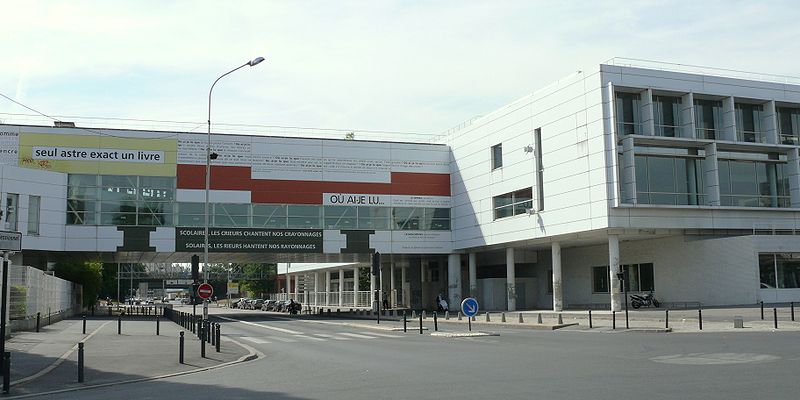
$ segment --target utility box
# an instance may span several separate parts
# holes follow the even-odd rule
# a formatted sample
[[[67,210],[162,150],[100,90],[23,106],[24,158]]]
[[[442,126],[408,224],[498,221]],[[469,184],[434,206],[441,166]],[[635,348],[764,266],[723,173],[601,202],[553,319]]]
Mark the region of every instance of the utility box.
[[[734,316],[734,328],[744,328],[743,323],[743,317],[739,316]]]

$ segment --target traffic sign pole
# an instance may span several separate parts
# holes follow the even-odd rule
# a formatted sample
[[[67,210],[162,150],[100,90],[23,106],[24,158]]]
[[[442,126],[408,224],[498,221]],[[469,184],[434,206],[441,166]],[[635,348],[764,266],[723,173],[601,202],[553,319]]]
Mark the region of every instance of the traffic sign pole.
[[[472,317],[478,314],[479,307],[479,303],[475,298],[469,297],[463,300],[461,304],[461,309],[463,313],[468,319],[468,328],[471,332],[471,325]]]

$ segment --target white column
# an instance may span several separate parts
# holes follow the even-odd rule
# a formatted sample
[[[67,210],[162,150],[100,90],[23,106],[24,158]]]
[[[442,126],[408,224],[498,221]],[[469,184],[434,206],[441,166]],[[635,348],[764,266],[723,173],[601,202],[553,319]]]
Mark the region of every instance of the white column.
[[[719,163],[716,143],[711,143],[705,146],[705,150],[706,154],[703,165],[704,170],[706,203],[702,205],[717,206],[721,205],[719,177]]]
[[[318,293],[320,293],[319,272],[314,272],[314,288],[313,295],[314,299],[313,303],[315,308],[319,305],[318,302]],[[309,303],[311,303],[310,300]]]
[[[688,93],[683,95],[681,102],[681,130],[682,132],[681,137],[688,138],[696,138],[696,131],[694,107],[694,101],[693,92]]]
[[[637,204],[636,175],[635,162],[634,141],[633,137],[628,136],[622,139],[623,148],[622,167],[621,176],[622,174],[622,185],[625,189],[624,191],[625,195],[621,202],[632,204]]]
[[[448,257],[448,297],[449,295],[448,305],[450,310],[456,310],[460,308],[461,298],[461,254],[450,254]]]
[[[562,275],[561,250],[560,242],[554,242],[551,244],[552,264],[552,276],[553,298],[553,311],[562,311],[563,309]]]
[[[797,147],[790,149],[787,159],[788,163],[788,173],[791,208],[800,208],[800,153]]]
[[[641,134],[650,136],[654,135],[654,110],[652,89],[649,88],[640,93],[641,101],[641,111],[642,121]]]
[[[340,268],[338,271],[338,275],[339,283],[338,290],[339,294],[338,305],[341,309],[343,306],[344,282],[344,270]]]
[[[325,272],[325,306],[330,306],[330,302],[331,282],[331,271],[329,270]]]
[[[621,311],[620,280],[616,277],[620,270],[619,239],[617,235],[609,235],[608,239],[609,259],[609,280],[611,303],[611,307],[612,311]]]
[[[515,275],[515,269],[514,248],[507,248],[506,251],[507,280],[507,295],[508,311],[516,311],[516,298]]]
[[[353,288],[354,296],[354,307],[358,307],[358,303],[359,281],[359,272],[360,268],[356,267],[357,268],[353,268],[354,277],[354,290]]]
[[[294,275],[294,299],[297,300],[299,292],[299,275]]]
[[[774,100],[772,100],[764,104],[764,111],[761,122],[762,129],[766,137],[766,143],[772,144],[776,144],[780,143],[777,127],[777,117],[776,104]]]
[[[392,260],[389,267],[390,275],[390,287],[389,304],[392,308],[396,307],[396,294],[395,273],[394,264]]]
[[[469,264],[469,296],[473,297],[477,296],[477,275],[476,271],[477,267],[477,253],[469,253],[468,266]]]
[[[408,298],[408,294],[405,289],[406,288],[407,274],[407,266],[404,265],[401,269],[401,289],[403,293],[402,300],[403,298],[403,307],[407,307],[411,305]]]
[[[723,125],[721,132],[721,136],[717,135],[717,139],[720,140],[737,141],[735,110],[735,102],[733,96],[729,96],[722,99],[723,111],[722,119]]]

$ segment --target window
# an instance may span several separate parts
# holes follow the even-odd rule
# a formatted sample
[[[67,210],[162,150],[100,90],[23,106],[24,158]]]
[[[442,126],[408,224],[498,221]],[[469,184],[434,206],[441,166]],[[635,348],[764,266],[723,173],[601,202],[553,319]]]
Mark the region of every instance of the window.
[[[616,92],[615,96],[616,114],[618,135],[641,134],[641,116],[640,95],[637,93],[632,93]]]
[[[654,291],[654,275],[652,263],[637,264],[621,265],[621,271],[628,271],[628,279],[626,284],[628,292]],[[592,267],[593,273],[593,293],[609,293],[609,280],[610,268],[607,266]]]
[[[29,195],[28,213],[27,234],[32,235],[39,235],[40,215],[40,211],[41,197],[31,195],[30,197]]]
[[[759,254],[759,264],[760,286],[763,289],[795,289],[800,288],[800,253],[780,253],[776,254]]]
[[[598,267],[592,267],[593,275],[593,293],[609,293],[610,289],[609,282],[609,267],[605,266]]]
[[[704,139],[709,139],[714,140],[717,136],[718,131],[722,126],[722,101],[695,99],[695,112],[696,134],[697,138]]]
[[[498,144],[491,147],[492,170],[502,167],[503,163],[502,154],[502,144]]]
[[[777,107],[778,121],[779,143],[783,144],[796,145],[800,144],[800,108]]]
[[[509,193],[493,197],[494,217],[495,220],[512,216],[526,213],[528,209],[532,209],[532,188],[528,188]]]
[[[703,167],[704,159],[662,156],[636,155],[635,160],[636,187],[637,193],[637,202],[643,204],[688,205],[702,205],[706,203]]]
[[[766,143],[766,136],[761,127],[761,122],[763,115],[763,106],[755,104],[744,104],[736,103],[735,108],[737,136],[737,141]]]
[[[674,137],[681,137],[681,112],[680,108],[681,102],[681,97],[659,96],[654,96],[653,101],[654,112],[655,136]]]
[[[788,165],[784,163],[777,163],[735,160],[719,160],[719,176],[721,200],[721,205],[726,206],[755,207],[790,207],[790,198],[788,174]]]
[[[18,202],[19,196],[18,194],[8,193],[6,197],[5,227],[8,230],[13,231],[17,231],[18,225]]]
[[[175,178],[171,177],[92,175],[70,174],[68,178],[67,224],[133,225],[152,226],[173,226],[175,183]]]

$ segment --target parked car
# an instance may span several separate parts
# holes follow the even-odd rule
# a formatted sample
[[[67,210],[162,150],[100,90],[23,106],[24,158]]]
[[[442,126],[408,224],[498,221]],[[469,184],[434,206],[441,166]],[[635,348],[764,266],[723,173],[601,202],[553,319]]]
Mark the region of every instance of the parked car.
[[[263,299],[255,299],[251,302],[250,307],[250,309],[257,310],[261,310],[263,304],[265,300]]]
[[[262,311],[271,311],[277,301],[275,300],[265,300],[262,305],[261,308]]]

